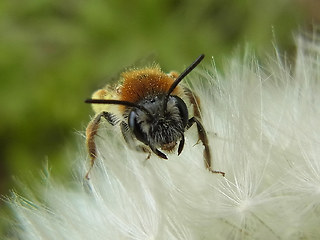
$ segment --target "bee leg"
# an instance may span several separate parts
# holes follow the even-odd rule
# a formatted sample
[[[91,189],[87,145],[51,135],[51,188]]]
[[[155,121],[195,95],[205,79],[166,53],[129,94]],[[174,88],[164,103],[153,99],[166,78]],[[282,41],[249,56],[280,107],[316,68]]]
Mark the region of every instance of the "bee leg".
[[[125,141],[131,149],[133,149],[139,152],[143,152],[148,153],[148,156],[146,158],[147,161],[149,159],[151,155],[151,151],[146,147],[142,145],[136,145],[132,134],[129,129],[128,125],[126,122],[122,121],[120,124],[120,126],[121,132],[123,136]]]
[[[200,100],[199,98],[193,91],[186,87],[183,88],[185,93],[193,107],[193,116],[197,117],[196,118],[201,120],[201,115],[200,113],[201,109]],[[200,139],[200,134],[198,140],[194,145],[200,144],[198,143],[203,140]]]
[[[210,149],[208,143],[208,139],[204,128],[200,121],[195,117],[193,117],[189,119],[189,120],[186,128],[188,129],[195,123],[196,123],[198,132],[199,139],[201,140],[204,146],[204,156],[205,166],[210,172],[215,173],[221,174],[223,177],[225,174],[226,173],[219,171],[213,170],[211,166],[211,154]]]
[[[193,115],[199,119],[201,119],[201,117],[200,110],[201,112],[200,100],[198,96],[188,88],[186,87],[183,88],[185,93],[193,107]]]
[[[99,126],[100,120],[101,122],[101,117],[103,117],[113,126],[115,126],[118,122],[119,121],[116,117],[116,116],[108,112],[101,112],[94,117],[88,125],[86,129],[86,143],[90,159],[90,167],[85,176],[86,179],[89,179],[89,173],[91,170],[94,164],[97,155],[96,150],[95,137],[97,134]]]

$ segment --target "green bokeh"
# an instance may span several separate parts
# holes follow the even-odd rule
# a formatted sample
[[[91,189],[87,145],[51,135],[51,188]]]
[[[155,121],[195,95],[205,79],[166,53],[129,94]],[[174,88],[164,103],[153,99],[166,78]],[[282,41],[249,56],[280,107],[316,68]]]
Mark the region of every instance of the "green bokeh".
[[[74,155],[70,153],[79,151],[79,139],[77,131],[83,132],[91,114],[90,106],[84,105],[83,100],[90,96],[92,92],[114,78],[121,70],[154,54],[165,71],[175,70],[180,71],[201,53],[214,57],[219,65],[222,56],[228,56],[236,48],[250,43],[258,53],[272,51],[273,39],[281,49],[290,51],[293,45],[292,34],[298,27],[304,25],[304,17],[300,7],[294,1],[262,0],[254,1],[238,0],[230,1],[190,0],[160,1],[142,0],[132,1],[114,0],[110,1],[104,0],[89,1],[85,0],[6,0],[0,2],[0,94],[1,106],[0,129],[0,194],[8,196],[9,190],[15,187],[12,176],[17,176],[22,179],[33,173],[37,176],[47,158],[53,174],[62,179],[68,179],[71,175],[68,167]],[[6,210],[2,201],[0,205],[2,215]],[[210,56],[204,61],[209,64]]]

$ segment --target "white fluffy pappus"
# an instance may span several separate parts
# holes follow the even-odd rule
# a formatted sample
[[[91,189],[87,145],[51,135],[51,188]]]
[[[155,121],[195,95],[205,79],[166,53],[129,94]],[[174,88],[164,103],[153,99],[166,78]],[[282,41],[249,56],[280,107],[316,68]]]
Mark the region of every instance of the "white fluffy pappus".
[[[198,139],[195,125],[185,133],[186,144],[180,156],[175,153],[168,155],[169,160],[165,161],[153,155],[145,162],[145,154],[134,152],[127,147],[120,134],[105,123],[101,128],[97,140],[99,156],[91,172],[89,181],[84,179],[85,168],[88,164],[84,156],[77,162],[84,167],[80,172],[74,188],[64,187],[49,178],[37,199],[26,199],[15,193],[9,201],[16,216],[17,224],[13,231],[14,239],[32,240],[71,239],[128,239],[136,240],[175,239],[315,239],[320,236],[320,44],[314,37],[310,40],[300,37],[297,41],[297,52],[294,67],[288,66],[278,55],[262,68],[256,59],[248,54],[243,59],[237,58],[231,59],[227,64],[223,74],[217,73],[214,66],[191,74],[188,78],[192,88],[200,97],[202,106],[202,121],[208,133],[213,159],[213,169],[226,172],[225,178],[218,174],[213,174],[204,169],[202,144],[195,145]]]

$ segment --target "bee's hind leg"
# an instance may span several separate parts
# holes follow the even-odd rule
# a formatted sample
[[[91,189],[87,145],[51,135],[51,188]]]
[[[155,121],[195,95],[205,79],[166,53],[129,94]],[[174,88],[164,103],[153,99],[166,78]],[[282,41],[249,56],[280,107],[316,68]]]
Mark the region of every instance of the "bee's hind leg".
[[[90,159],[90,167],[85,176],[86,179],[89,179],[89,173],[93,166],[97,155],[96,145],[95,142],[95,137],[97,134],[100,122],[102,117],[106,119],[112,126],[115,126],[119,121],[119,120],[114,114],[107,112],[102,112],[98,114],[91,120],[86,129],[86,143]]]

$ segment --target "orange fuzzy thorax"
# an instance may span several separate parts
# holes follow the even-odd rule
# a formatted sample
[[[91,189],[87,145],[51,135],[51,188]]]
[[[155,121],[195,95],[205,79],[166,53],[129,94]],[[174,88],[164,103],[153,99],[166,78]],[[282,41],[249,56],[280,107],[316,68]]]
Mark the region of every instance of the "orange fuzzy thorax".
[[[166,94],[170,88],[175,79],[173,76],[168,75],[161,71],[159,67],[152,67],[148,68],[136,70],[132,70],[122,73],[123,83],[120,90],[120,100],[125,101],[136,103],[145,98],[162,94]],[[177,86],[171,94],[177,95],[179,92],[179,86]]]

